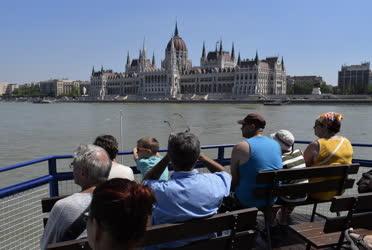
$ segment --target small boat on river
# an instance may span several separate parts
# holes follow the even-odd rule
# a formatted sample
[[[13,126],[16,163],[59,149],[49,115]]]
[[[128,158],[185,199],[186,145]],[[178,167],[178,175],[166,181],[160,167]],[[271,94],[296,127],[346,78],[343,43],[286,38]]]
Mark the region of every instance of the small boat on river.
[[[54,100],[46,99],[37,99],[39,100],[35,100],[31,103],[38,104],[50,104],[55,102]]]

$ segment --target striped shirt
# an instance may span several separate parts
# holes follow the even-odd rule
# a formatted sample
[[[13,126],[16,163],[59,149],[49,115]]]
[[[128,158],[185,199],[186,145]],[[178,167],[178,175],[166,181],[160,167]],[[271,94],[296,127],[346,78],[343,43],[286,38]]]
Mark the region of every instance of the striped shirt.
[[[301,169],[306,167],[305,161],[301,150],[297,149],[292,152],[288,153],[282,155],[283,169]],[[291,202],[298,202],[305,201],[307,197],[307,193],[302,195],[289,196],[279,197],[283,200],[290,203]],[[282,185],[308,183],[308,179],[297,179],[299,180],[294,180],[283,182],[282,181]]]

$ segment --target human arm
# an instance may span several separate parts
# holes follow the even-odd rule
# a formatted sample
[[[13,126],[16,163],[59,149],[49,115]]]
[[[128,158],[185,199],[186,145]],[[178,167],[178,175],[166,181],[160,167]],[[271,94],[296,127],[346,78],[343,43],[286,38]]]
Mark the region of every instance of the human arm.
[[[230,169],[232,177],[231,189],[234,190],[237,185],[238,185],[239,181],[239,171],[238,167],[249,160],[250,152],[250,148],[248,143],[244,141],[235,145],[233,149],[231,154],[231,158]]]
[[[207,167],[208,170],[213,173],[216,172],[226,171],[225,170],[225,169],[222,165],[215,161],[211,159],[205,155],[201,153],[199,157],[199,161],[203,162],[204,166]]]
[[[143,179],[144,180],[158,180],[169,163],[171,161],[167,153],[157,164],[146,173]]]
[[[40,241],[40,249],[45,250],[43,249],[47,249],[48,244],[55,243],[61,240],[61,236],[64,231],[65,231],[66,225],[67,223],[63,221],[64,216],[63,211],[64,213],[63,204],[61,207],[60,202],[57,202],[53,207],[49,215],[47,223],[44,229],[44,231]]]
[[[315,161],[318,156],[319,152],[319,144],[317,141],[313,141],[313,142],[309,144],[305,150],[303,155],[305,160],[306,166],[306,167],[310,167],[314,165]]]

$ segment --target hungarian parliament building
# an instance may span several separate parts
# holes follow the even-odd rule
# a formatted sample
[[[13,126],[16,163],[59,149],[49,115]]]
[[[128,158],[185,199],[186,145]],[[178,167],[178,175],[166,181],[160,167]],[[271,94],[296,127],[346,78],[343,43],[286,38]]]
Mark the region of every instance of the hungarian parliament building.
[[[186,44],[180,35],[176,23],[174,34],[165,48],[165,57],[161,64],[161,68],[156,67],[154,55],[149,59],[144,44],[139,53],[139,57],[131,59],[128,52],[124,72],[115,72],[102,68],[98,72],[93,68],[90,80],[90,96],[104,98],[108,96],[134,96],[148,98],[192,99],[199,96],[207,96],[219,98],[238,98],[250,95],[279,95],[286,94],[286,73],[283,58],[271,57],[260,59],[257,52],[254,59],[242,59],[239,52],[237,58],[233,44],[230,52],[223,49],[222,41],[217,42],[214,50],[207,53],[204,42],[202,49],[200,61],[200,66],[193,66],[188,57],[188,52]]]

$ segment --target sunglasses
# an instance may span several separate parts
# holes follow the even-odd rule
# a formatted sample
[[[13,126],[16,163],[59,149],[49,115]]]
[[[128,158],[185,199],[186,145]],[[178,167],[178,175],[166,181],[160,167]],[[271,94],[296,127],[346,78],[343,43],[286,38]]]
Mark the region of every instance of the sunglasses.
[[[315,129],[317,127],[324,127],[324,125],[320,123],[316,122],[313,127]]]

